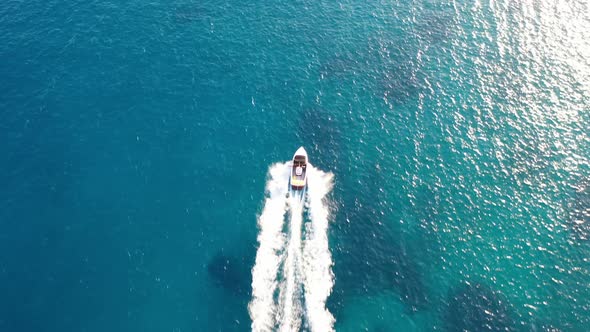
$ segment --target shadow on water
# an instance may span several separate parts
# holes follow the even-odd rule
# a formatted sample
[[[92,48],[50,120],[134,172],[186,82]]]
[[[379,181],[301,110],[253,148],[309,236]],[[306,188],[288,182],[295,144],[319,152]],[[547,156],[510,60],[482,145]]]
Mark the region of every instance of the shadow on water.
[[[359,179],[356,187],[348,192],[345,199],[341,200],[333,233],[338,238],[333,250],[335,258],[334,272],[335,276],[335,288],[327,306],[337,317],[347,297],[364,296],[390,291],[397,293],[409,312],[415,312],[426,307],[430,303],[424,282],[422,272],[414,252],[401,237],[397,235],[387,221],[394,211],[390,204],[385,201],[382,187],[383,175],[377,167],[368,177]]]
[[[507,301],[501,293],[493,290],[485,285],[478,283],[471,284],[466,282],[457,287],[449,294],[444,313],[445,324],[448,332],[461,331],[514,331],[513,322],[510,313],[510,307]]]

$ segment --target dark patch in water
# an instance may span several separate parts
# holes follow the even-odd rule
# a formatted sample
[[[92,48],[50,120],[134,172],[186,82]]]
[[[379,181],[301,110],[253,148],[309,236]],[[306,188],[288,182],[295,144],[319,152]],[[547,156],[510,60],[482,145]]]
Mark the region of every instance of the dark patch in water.
[[[453,38],[453,30],[450,28],[456,25],[453,15],[437,9],[426,10],[426,15],[421,15],[418,18],[413,30],[417,38],[421,39],[430,45],[444,41]]]
[[[421,245],[419,248],[412,248],[413,252],[417,255],[426,260],[439,262],[442,253],[441,246],[441,232],[440,227],[444,222],[448,214],[445,210],[442,203],[442,196],[438,187],[431,184],[423,183],[415,185],[415,190],[411,192],[412,198],[410,199],[411,207],[408,207],[405,217],[411,220],[410,222],[420,227],[411,230],[420,233],[412,235],[419,237],[422,243],[427,243],[428,246]]]
[[[222,251],[220,251],[210,260],[207,266],[207,270],[210,277],[215,284],[231,292],[232,294],[242,296],[249,296],[251,291],[251,277],[247,261],[243,258],[227,255]]]
[[[334,314],[338,315],[346,296],[356,296],[369,295],[385,291],[395,291],[411,313],[424,308],[428,305],[429,299],[420,268],[411,249],[405,244],[403,240],[394,235],[391,225],[387,225],[388,215],[392,215],[393,209],[383,200],[382,175],[377,167],[375,172],[367,179],[359,179],[359,188],[372,188],[369,192],[357,192],[358,195],[349,195],[355,199],[340,206],[334,231],[339,233],[337,237],[340,241],[335,249],[337,251],[334,268],[335,280],[334,292],[328,304]]]
[[[207,270],[209,278],[222,294],[218,294],[224,300],[218,301],[219,297],[215,300],[210,302],[208,306],[213,306],[209,312],[209,325],[207,330],[214,331],[245,331],[250,329],[250,321],[247,308],[251,295],[251,268],[254,263],[255,255],[256,251],[254,246],[246,245],[239,245],[228,249],[223,248],[216,253],[210,260],[207,265]],[[201,330],[202,326],[197,324],[194,330]]]
[[[428,53],[428,49],[451,38],[453,34],[450,27],[456,25],[453,14],[454,10],[450,8],[436,8],[439,6],[434,4],[434,8],[423,9],[420,14],[416,16],[416,20],[412,27],[408,27],[408,33],[402,39],[398,39],[384,35],[371,41],[370,49],[377,50],[377,58],[371,62],[382,63],[383,74],[377,77],[376,93],[390,104],[397,105],[403,104],[420,94],[430,93],[427,84],[430,74],[422,70],[423,55]]]
[[[500,293],[491,289],[484,285],[479,283],[464,283],[456,288],[449,296],[445,313],[445,320],[448,332],[459,331],[499,331],[514,331],[508,303]]]
[[[396,105],[402,104],[414,97],[419,93],[426,90],[424,84],[426,74],[420,70],[418,55],[418,46],[414,45],[410,42],[402,41],[402,45],[399,40],[389,40],[384,36],[370,41],[369,49],[373,50],[371,62],[381,63],[381,69],[375,79],[375,92],[378,97],[386,99],[390,103]]]
[[[341,148],[341,132],[335,118],[326,110],[318,108],[311,108],[303,111],[300,118],[298,126],[298,136],[299,141],[304,143],[310,158],[311,163],[323,169],[329,169],[333,171],[338,168],[337,162],[340,160]]]
[[[537,136],[527,135],[523,138],[517,137],[523,133],[509,133],[508,136],[511,136],[511,147],[507,154],[506,163],[510,176],[519,181],[527,179],[530,180],[539,181],[544,175],[555,172],[551,164],[551,160],[555,158],[555,152],[551,150],[550,144]]]
[[[573,201],[570,206],[571,215],[570,222],[574,238],[585,241],[590,240],[590,181],[583,182],[576,191]]]
[[[359,52],[354,51],[337,54],[323,63],[320,68],[320,78],[336,79],[340,82],[354,79],[355,82],[363,82],[372,88],[376,97],[385,99],[389,104],[400,105],[419,94],[429,92],[426,86],[427,73],[419,69],[421,61],[418,57],[422,46],[416,44],[415,39],[420,36],[409,36],[411,40],[398,40],[391,37],[380,35],[369,39],[364,51]],[[434,31],[427,30],[423,32],[427,39],[435,35]],[[374,71],[369,64],[379,64],[379,71]],[[445,24],[443,19],[440,24]],[[426,41],[430,44],[431,40]]]
[[[413,64],[410,61],[391,68],[385,72],[380,84],[383,98],[384,98],[389,102],[395,105],[402,104],[415,96],[423,90],[423,88],[418,78],[414,69],[412,69]]]
[[[344,53],[342,54],[337,54],[332,57],[328,60],[323,63],[320,68],[320,74],[322,78],[329,78],[342,79],[348,75],[353,74],[359,70],[359,62],[361,58],[359,54],[349,53]]]

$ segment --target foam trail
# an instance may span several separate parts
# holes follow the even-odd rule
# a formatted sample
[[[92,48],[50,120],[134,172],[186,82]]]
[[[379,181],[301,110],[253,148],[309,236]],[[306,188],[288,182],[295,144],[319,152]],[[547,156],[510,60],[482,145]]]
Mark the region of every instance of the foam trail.
[[[280,332],[298,331],[301,324],[301,294],[300,290],[301,270],[301,234],[303,206],[301,199],[300,192],[291,191],[290,195],[289,204],[291,215],[289,226],[289,237],[285,260],[283,268],[285,272],[283,276],[284,280],[281,286],[281,300],[279,305],[282,310],[280,314]]]
[[[285,244],[285,239],[282,231],[286,210],[286,195],[288,190],[289,168],[287,163],[279,163],[271,166],[269,170],[269,178],[266,185],[267,196],[262,213],[258,219],[259,234],[258,239],[259,246],[256,256],[255,264],[252,270],[252,298],[248,307],[250,316],[252,320],[252,331],[273,331],[275,324],[276,304],[274,298],[274,293],[277,286],[277,274],[281,259],[281,253]]]
[[[308,186],[307,201],[309,209],[309,215],[311,222],[307,224],[303,250],[303,280],[305,292],[305,300],[307,319],[311,331],[323,332],[332,331],[335,320],[331,313],[326,309],[326,301],[331,292],[333,285],[332,261],[331,254],[329,250],[327,232],[329,220],[329,209],[324,200],[325,196],[331,191],[333,184],[333,174],[324,172],[309,165],[308,170]]]

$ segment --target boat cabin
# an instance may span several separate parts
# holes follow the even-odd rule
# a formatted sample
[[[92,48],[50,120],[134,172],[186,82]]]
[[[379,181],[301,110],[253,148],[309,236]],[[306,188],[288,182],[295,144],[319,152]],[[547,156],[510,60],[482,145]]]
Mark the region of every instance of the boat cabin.
[[[297,190],[304,189],[306,182],[306,168],[307,164],[306,160],[306,156],[300,155],[296,155],[293,160],[291,175],[291,185],[292,189]]]

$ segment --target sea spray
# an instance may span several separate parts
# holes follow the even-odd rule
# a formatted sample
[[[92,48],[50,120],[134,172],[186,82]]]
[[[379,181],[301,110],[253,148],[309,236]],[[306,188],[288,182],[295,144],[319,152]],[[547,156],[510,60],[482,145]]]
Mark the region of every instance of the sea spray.
[[[289,176],[289,168],[287,163],[279,163],[271,166],[269,170],[269,178],[266,185],[267,196],[262,213],[258,219],[259,234],[258,239],[259,246],[256,256],[255,264],[252,270],[252,299],[248,307],[250,316],[252,320],[252,331],[270,331],[274,329],[275,323],[276,305],[274,297],[274,293],[277,287],[277,274],[281,260],[281,252],[285,245],[285,238],[282,230],[285,218]]]
[[[302,265],[301,256],[301,233],[303,209],[302,195],[299,192],[291,191],[289,201],[290,216],[288,241],[283,270],[284,270],[283,281],[280,290],[280,299],[279,306],[281,309],[279,318],[280,326],[279,331],[284,332],[294,332],[298,331],[301,324],[302,303],[301,284]]]
[[[331,292],[333,284],[332,260],[329,248],[327,233],[329,222],[329,208],[325,202],[325,196],[331,191],[333,184],[333,173],[326,173],[308,164],[308,182],[307,203],[309,210],[309,217],[311,222],[306,224],[305,239],[303,245],[303,278],[305,293],[305,303],[307,320],[311,331],[316,332],[333,331],[334,317],[326,308],[326,301]]]

